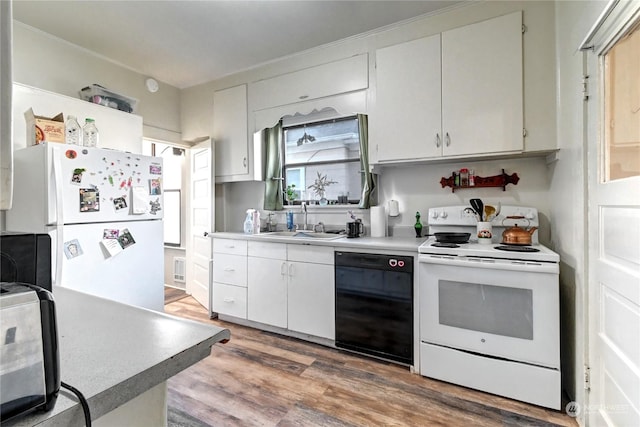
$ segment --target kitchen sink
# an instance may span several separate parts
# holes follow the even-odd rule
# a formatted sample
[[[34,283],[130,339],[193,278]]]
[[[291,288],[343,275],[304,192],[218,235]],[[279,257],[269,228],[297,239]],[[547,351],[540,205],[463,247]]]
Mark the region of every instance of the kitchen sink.
[[[256,235],[256,236],[271,237],[289,237],[298,239],[302,239],[306,238],[311,239],[315,239],[332,240],[341,238],[344,236],[341,234],[327,233],[323,232],[305,231],[285,231],[267,232]]]

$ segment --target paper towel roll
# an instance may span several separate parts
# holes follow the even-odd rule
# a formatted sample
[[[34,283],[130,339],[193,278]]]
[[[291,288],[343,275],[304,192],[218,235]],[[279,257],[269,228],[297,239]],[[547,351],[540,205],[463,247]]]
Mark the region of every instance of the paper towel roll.
[[[371,232],[371,237],[386,237],[386,215],[384,206],[374,206],[370,208]]]
[[[389,200],[388,204],[389,206],[389,216],[394,217],[400,216],[399,215],[399,205],[397,200]]]

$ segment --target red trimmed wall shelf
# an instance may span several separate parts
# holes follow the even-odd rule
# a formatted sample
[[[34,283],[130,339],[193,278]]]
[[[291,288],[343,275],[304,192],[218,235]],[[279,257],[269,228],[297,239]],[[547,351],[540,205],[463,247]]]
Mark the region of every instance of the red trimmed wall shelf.
[[[457,189],[479,188],[488,187],[502,187],[504,192],[506,185],[510,184],[517,185],[520,179],[516,173],[509,175],[502,168],[502,174],[488,177],[474,176],[474,185],[472,186],[467,185],[463,186],[454,184],[455,180],[454,173],[449,177],[442,177],[440,183],[442,188],[451,187],[453,193]]]

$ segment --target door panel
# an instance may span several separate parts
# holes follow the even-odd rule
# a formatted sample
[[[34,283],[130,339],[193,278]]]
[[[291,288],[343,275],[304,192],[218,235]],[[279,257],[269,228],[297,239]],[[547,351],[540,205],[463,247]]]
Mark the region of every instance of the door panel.
[[[213,195],[214,189],[212,177],[213,173],[213,153],[211,140],[206,140],[191,148],[190,153],[191,166],[190,171],[190,209],[189,216],[190,236],[187,257],[189,261],[186,287],[187,293],[191,294],[200,304],[208,310],[212,307],[211,301],[212,271],[212,239],[207,235],[214,230],[214,199]]]
[[[591,380],[586,417],[589,426],[623,426],[640,425],[640,345],[637,340],[640,335],[640,246],[640,176],[630,162],[617,163],[620,158],[612,154],[616,147],[626,150],[628,156],[637,156],[640,151],[640,140],[619,139],[620,133],[615,130],[640,127],[639,118],[620,106],[621,98],[614,96],[617,92],[629,95],[622,99],[624,105],[635,96],[637,85],[637,72],[634,80],[613,72],[609,54],[616,52],[616,63],[627,63],[628,58],[621,57],[616,47],[635,38],[625,36],[625,28],[640,28],[640,4],[632,2],[620,2],[595,26],[596,30],[583,43],[592,47],[586,54],[586,75],[598,84],[589,88],[586,121],[589,179],[588,195],[589,227],[588,239],[589,245],[588,257],[589,337],[588,361],[591,371]],[[626,112],[612,118],[611,112]],[[616,170],[625,170],[631,173],[620,174]],[[624,135],[634,135],[625,131]]]

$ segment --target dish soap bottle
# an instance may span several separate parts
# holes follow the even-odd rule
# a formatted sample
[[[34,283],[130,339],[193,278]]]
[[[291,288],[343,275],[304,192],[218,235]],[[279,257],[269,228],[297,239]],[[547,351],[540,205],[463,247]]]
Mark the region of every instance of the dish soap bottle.
[[[246,212],[246,218],[244,222],[244,233],[247,234],[253,234],[254,229],[253,222],[253,215],[254,209],[248,209]]]
[[[419,238],[421,237],[422,229],[422,225],[420,220],[421,214],[420,216],[420,212],[416,212],[416,222],[414,226],[414,228],[416,233],[416,237]]]

